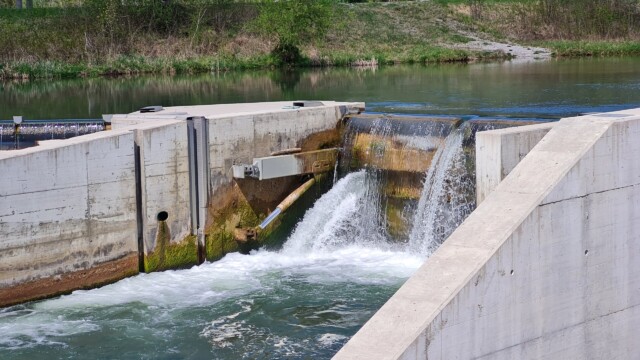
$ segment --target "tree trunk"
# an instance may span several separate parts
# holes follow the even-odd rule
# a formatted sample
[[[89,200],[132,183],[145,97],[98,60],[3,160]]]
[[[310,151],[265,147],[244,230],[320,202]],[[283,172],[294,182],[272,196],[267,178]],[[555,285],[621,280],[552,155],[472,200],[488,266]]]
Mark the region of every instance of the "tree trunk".
[[[33,0],[26,0],[26,8],[29,9],[33,8]]]
[[[16,0],[16,8],[18,9],[22,9],[22,0]]]

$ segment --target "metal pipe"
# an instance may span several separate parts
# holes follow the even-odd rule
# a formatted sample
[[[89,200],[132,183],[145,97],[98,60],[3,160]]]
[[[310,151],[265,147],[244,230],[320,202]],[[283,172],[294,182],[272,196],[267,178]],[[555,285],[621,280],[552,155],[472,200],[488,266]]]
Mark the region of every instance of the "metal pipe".
[[[276,208],[259,226],[260,229],[263,230],[275,219],[282,213],[286,211],[289,207],[313,185],[315,184],[315,178],[312,177],[286,197]]]
[[[270,153],[270,156],[276,156],[292,154],[300,153],[303,150],[300,148],[288,148],[290,149],[286,149],[278,151],[277,151]]]

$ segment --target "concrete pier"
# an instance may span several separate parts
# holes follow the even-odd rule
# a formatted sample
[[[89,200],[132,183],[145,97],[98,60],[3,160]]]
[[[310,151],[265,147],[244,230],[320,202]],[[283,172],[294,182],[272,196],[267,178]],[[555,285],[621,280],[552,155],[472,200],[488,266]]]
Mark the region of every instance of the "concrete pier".
[[[44,141],[37,147],[0,153],[0,307],[112,282],[142,271],[152,271],[190,266],[238,249],[233,236],[224,237],[249,218],[257,224],[303,180],[292,176],[264,186],[248,180],[240,184],[233,180],[231,168],[235,163],[245,163],[255,157],[265,157],[276,151],[299,146],[307,152],[333,145],[342,116],[364,109],[363,103],[341,103],[329,101],[321,103],[301,103],[312,107],[295,106],[290,102],[215,105],[165,108],[155,112],[140,112],[113,116],[111,130],[64,140]]]
[[[508,174],[497,186],[489,185],[483,193],[484,201],[424,264],[336,355],[335,359],[579,359],[630,359],[638,357],[637,331],[640,327],[640,229],[640,109],[562,119],[529,151],[525,145],[526,156],[512,169],[503,162],[505,152],[510,160],[521,159],[520,150],[505,141],[494,142],[496,149],[491,149],[493,163],[478,162],[479,172],[499,178],[506,169]],[[532,133],[525,128],[512,129],[528,138]]]

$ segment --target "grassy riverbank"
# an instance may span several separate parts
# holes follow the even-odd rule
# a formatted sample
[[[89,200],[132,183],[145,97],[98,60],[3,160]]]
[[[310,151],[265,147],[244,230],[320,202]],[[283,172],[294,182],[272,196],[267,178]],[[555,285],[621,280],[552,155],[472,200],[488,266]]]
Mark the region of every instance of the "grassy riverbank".
[[[290,66],[369,66],[378,64],[456,62],[510,58],[509,54],[491,47],[464,47],[472,40],[487,39],[487,43],[494,41],[544,46],[551,49],[559,56],[640,55],[639,33],[631,16],[624,27],[606,28],[603,18],[591,19],[591,27],[569,31],[565,25],[571,18],[553,18],[554,23],[547,22],[539,7],[541,3],[553,3],[555,10],[576,10],[560,8],[556,0],[533,1],[529,0],[436,0],[427,2],[355,3],[330,4],[331,0],[320,1],[331,6],[330,12],[318,5],[321,23],[303,23],[297,33],[294,24],[285,28],[286,34],[272,24],[298,20],[276,11],[265,19],[261,6],[253,2],[240,3],[229,0],[166,2],[147,2],[143,7],[128,5],[128,0],[86,0],[82,5],[18,10],[5,8],[0,10],[0,79],[23,78],[62,78],[108,76],[150,73],[197,73]],[[277,51],[284,39],[294,39],[284,53]],[[610,22],[620,23],[619,13],[606,13]]]

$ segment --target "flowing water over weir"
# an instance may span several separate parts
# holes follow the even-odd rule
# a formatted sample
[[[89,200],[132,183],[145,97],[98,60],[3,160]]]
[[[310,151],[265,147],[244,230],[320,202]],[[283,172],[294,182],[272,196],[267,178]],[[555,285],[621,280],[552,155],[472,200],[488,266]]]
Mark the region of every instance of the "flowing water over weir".
[[[382,116],[371,119],[352,119],[345,129],[345,148],[334,186],[309,209],[279,250],[259,250],[249,255],[229,254],[219,261],[184,270],[142,274],[101,288],[0,310],[0,359],[61,358],[173,359],[177,358],[264,359],[330,358],[422,263],[425,259],[468,214],[474,206],[472,163],[473,147],[466,141],[472,133],[470,123],[453,118],[396,119]]]
[[[99,119],[66,119],[62,120],[27,120],[18,127],[11,121],[0,121],[0,150],[12,150],[35,146],[37,141],[59,139],[67,139],[73,137],[97,132],[105,130],[105,122]]]

